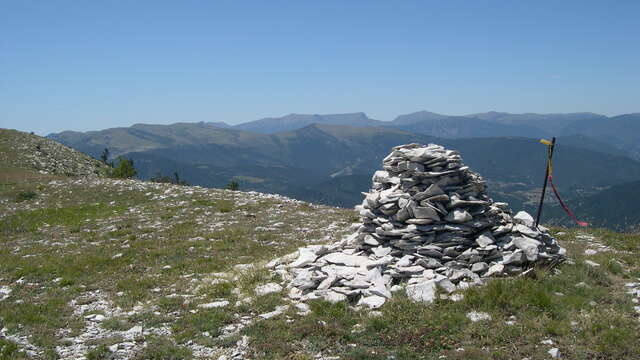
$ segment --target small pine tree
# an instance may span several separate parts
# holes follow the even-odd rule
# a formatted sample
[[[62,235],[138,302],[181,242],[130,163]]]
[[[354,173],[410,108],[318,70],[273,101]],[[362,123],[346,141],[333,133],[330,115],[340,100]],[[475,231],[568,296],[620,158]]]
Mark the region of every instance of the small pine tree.
[[[102,153],[100,157],[100,159],[104,164],[108,164],[109,152],[108,148],[105,148]]]
[[[231,190],[235,191],[239,189],[239,183],[237,181],[233,180],[227,184],[225,188],[229,190]]]
[[[126,159],[122,157],[118,157],[118,164],[114,167],[112,171],[111,176],[115,178],[127,179],[132,178],[136,176],[137,172],[135,168],[133,160]]]

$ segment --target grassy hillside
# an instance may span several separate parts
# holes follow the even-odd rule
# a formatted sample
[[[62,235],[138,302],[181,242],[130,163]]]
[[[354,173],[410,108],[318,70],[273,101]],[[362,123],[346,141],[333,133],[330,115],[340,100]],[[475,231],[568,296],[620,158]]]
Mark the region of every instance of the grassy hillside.
[[[399,294],[376,312],[358,311],[342,303],[312,302],[307,313],[285,299],[287,290],[259,296],[255,287],[272,282],[286,285],[277,273],[265,268],[266,263],[303,245],[327,243],[340,239],[357,218],[351,210],[320,206],[269,195],[134,181],[42,174],[25,170],[19,179],[4,171],[0,178],[0,359],[116,359],[217,359],[222,356],[252,359],[313,359],[335,357],[342,359],[492,359],[549,358],[548,350],[558,348],[563,359],[635,359],[640,356],[638,316],[628,290],[640,277],[640,237],[595,230],[587,232],[559,229],[553,231],[568,250],[569,261],[554,269],[540,268],[516,279],[494,279],[485,286],[462,291],[459,302],[443,297],[431,305],[413,303]],[[465,315],[472,311],[489,313],[490,319],[474,323]],[[15,195],[26,190],[36,194],[26,200]]]

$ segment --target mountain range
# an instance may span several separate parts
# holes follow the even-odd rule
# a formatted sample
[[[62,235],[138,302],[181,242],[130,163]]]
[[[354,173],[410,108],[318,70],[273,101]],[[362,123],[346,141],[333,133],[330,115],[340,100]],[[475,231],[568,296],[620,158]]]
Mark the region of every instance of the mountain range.
[[[545,137],[577,137],[581,143],[586,143],[588,138],[602,148],[605,144],[608,152],[617,150],[619,154],[624,154],[640,161],[640,112],[610,117],[596,113],[537,114],[533,113],[515,114],[495,111],[457,116],[445,115],[427,111],[419,111],[397,116],[393,121],[383,121],[372,119],[362,112],[355,113],[322,115],[314,114],[291,114],[281,117],[265,118],[232,126],[222,122],[210,122],[205,124],[221,128],[249,131],[254,133],[269,134],[296,130],[312,124],[357,126],[361,127],[380,126],[443,138],[492,137],[513,136],[538,138]]]
[[[610,117],[594,114],[521,114],[489,113],[464,116],[446,116],[425,111],[396,117],[395,121],[387,122],[370,119],[363,113],[326,115],[289,115],[282,118],[268,118],[234,126],[221,123],[178,123],[170,125],[137,124],[127,128],[115,128],[84,133],[67,131],[48,137],[97,158],[105,147],[115,156],[121,155],[134,160],[141,178],[149,178],[157,173],[170,174],[176,172],[189,183],[210,187],[222,187],[232,180],[238,181],[243,189],[279,193],[305,200],[348,207],[361,201],[360,192],[368,189],[372,172],[379,169],[381,160],[393,146],[406,143],[437,143],[460,151],[466,163],[488,180],[492,196],[498,200],[508,201],[514,209],[534,209],[544,169],[545,151],[536,138],[551,136],[550,129],[559,135],[555,161],[557,182],[565,198],[583,201],[610,187],[640,180],[640,163],[634,160],[634,139],[640,136],[640,131],[632,131],[639,124],[640,115],[634,114]],[[579,129],[588,134],[576,133],[571,129]]]

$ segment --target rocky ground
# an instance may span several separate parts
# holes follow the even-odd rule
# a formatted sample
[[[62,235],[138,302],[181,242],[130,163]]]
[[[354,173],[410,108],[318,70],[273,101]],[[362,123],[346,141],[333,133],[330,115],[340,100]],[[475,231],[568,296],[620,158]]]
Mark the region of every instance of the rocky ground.
[[[73,176],[85,176],[94,177],[99,176],[105,172],[106,166],[99,161],[50,139],[13,130],[0,129],[0,164],[0,168],[9,167],[33,170],[41,174],[53,174]]]
[[[511,358],[586,357],[631,358],[637,355],[639,272],[637,259],[638,237],[601,232],[554,231],[568,250],[570,261],[552,272],[541,269],[520,278],[495,280],[482,287],[461,291],[459,300],[444,297],[427,306],[399,295],[376,311],[358,311],[345,303],[335,304],[319,300],[304,304],[286,298],[288,283],[268,268],[272,259],[288,254],[295,259],[298,246],[333,243],[346,235],[357,214],[349,210],[318,206],[272,195],[120,180],[53,177],[15,184],[3,182],[1,199],[0,302],[0,353],[5,358],[115,359],[136,358],[200,358],[204,359],[281,358],[419,358],[444,357]],[[33,199],[16,201],[15,188],[31,187],[37,195]]]

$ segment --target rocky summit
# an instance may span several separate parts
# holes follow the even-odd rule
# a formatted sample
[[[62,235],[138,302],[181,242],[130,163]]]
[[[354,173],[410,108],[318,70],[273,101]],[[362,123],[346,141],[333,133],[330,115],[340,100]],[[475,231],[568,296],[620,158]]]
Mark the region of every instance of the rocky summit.
[[[372,187],[358,207],[361,222],[352,226],[355,233],[332,245],[315,245],[299,249],[296,261],[276,266],[276,270],[289,280],[289,297],[296,300],[324,299],[332,302],[347,301],[358,306],[373,308],[381,307],[396,291],[404,291],[412,300],[432,303],[439,289],[448,294],[482,283],[489,277],[520,274],[538,263],[556,264],[564,260],[566,252],[543,226],[535,227],[533,218],[524,211],[512,216],[507,203],[493,202],[486,192],[485,182],[482,177],[465,166],[459,153],[437,145],[408,144],[395,147],[383,161],[383,169],[373,174]]]

